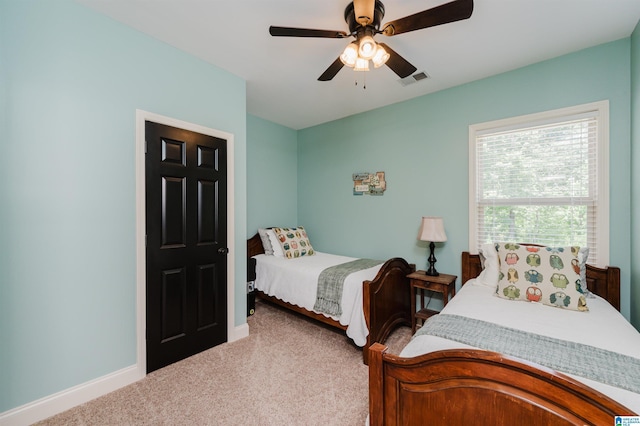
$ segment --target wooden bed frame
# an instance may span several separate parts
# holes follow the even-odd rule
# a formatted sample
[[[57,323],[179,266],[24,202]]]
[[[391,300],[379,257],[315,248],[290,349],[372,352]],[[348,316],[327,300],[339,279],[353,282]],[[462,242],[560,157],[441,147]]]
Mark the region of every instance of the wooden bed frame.
[[[627,408],[597,391],[563,374],[533,363],[489,351],[460,349],[438,351],[412,358],[403,358],[386,353],[387,348],[379,343],[370,347],[369,371],[370,425],[375,426],[386,425],[463,424],[486,425],[514,425],[518,424],[537,425],[591,425],[614,424],[615,415],[636,415]],[[616,267],[598,268],[587,265],[588,288],[608,301],[619,310],[620,302],[620,270]],[[479,256],[463,252],[462,257],[462,284],[481,272]]]
[[[415,265],[409,264],[402,258],[392,258],[385,262],[373,280],[363,282],[363,310],[369,334],[363,350],[363,362],[368,365],[370,345],[375,342],[384,342],[394,329],[402,325],[411,326],[410,305],[410,289],[406,276],[415,271]],[[258,297],[344,331],[347,327],[328,317],[286,302],[259,291],[255,291]],[[251,257],[265,252],[259,234],[255,234],[247,243],[247,257]]]

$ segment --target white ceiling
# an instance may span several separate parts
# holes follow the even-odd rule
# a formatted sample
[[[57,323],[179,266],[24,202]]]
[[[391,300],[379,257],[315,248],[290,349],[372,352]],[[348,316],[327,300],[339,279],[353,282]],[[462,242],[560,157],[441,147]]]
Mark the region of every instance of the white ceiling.
[[[415,66],[429,75],[430,79],[406,86],[401,85],[397,76],[387,66],[364,73],[344,67],[332,81],[322,83],[316,79],[338,56],[351,39],[331,39],[270,37],[268,30],[270,25],[348,31],[343,15],[348,0],[77,0],[89,7],[245,79],[247,83],[247,112],[297,130],[423,95],[582,49],[629,36],[640,19],[640,0],[475,0],[474,11],[470,19],[390,37],[376,35],[377,42],[383,41]],[[387,11],[381,24],[445,3],[449,0],[382,0]]]

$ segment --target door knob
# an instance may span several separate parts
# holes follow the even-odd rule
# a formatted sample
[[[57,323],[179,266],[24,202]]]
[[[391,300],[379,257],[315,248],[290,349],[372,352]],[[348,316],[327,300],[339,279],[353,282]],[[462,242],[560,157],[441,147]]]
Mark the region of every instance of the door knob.
[[[222,247],[218,249],[218,253],[221,254],[227,254],[229,251],[229,249],[225,247],[223,249]]]

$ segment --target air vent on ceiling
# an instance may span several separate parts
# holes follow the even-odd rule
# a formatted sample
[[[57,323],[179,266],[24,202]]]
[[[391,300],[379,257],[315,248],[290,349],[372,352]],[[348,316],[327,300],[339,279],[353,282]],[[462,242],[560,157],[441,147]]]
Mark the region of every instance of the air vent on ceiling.
[[[424,71],[420,71],[412,75],[399,80],[398,80],[401,85],[405,86],[419,82],[430,78],[428,74]]]

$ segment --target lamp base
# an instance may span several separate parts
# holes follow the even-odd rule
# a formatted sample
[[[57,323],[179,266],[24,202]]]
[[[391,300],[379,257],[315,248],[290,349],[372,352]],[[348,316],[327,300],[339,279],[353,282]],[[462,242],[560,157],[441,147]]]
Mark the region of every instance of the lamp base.
[[[432,276],[438,276],[440,275],[439,272],[437,272],[433,266],[434,265],[430,265],[429,269],[426,272],[425,270],[425,275]]]
[[[439,274],[435,268],[436,259],[434,255],[434,252],[435,246],[434,242],[430,242],[430,255],[428,259],[429,265],[429,269],[424,273],[429,276],[439,276]]]

